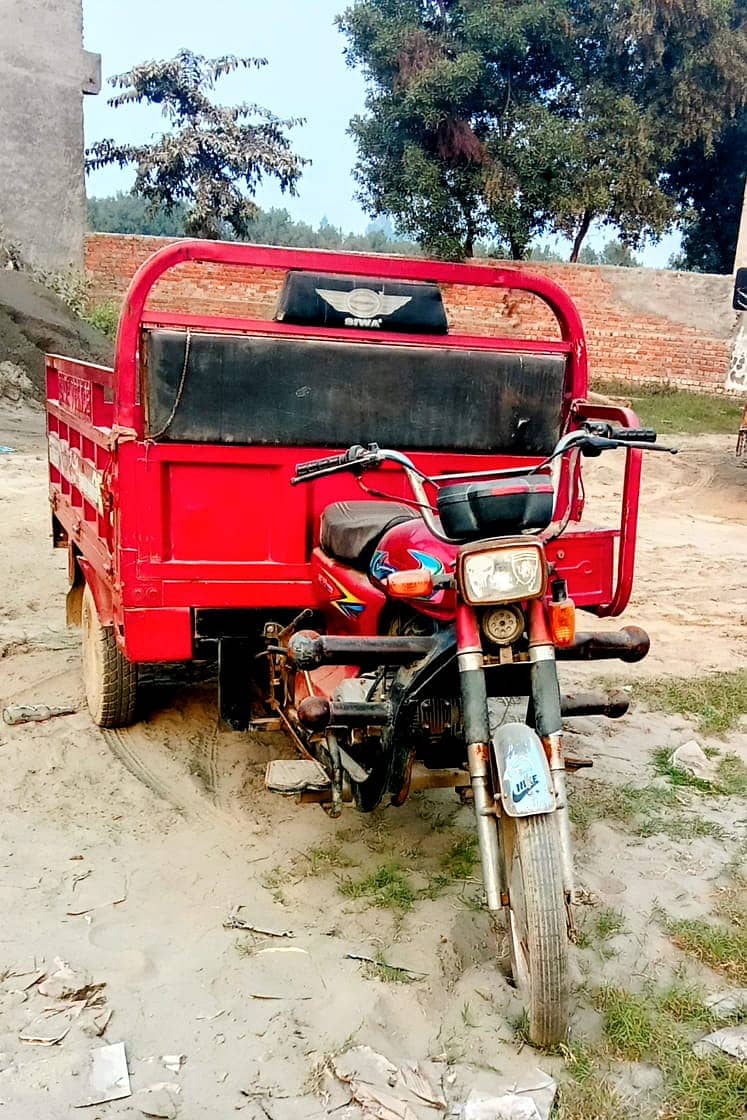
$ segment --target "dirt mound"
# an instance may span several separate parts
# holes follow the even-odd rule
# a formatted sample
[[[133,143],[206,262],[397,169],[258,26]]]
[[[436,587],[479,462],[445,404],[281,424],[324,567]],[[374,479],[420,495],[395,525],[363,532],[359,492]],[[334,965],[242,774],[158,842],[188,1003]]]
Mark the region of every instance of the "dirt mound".
[[[3,269],[0,273],[0,396],[15,401],[25,398],[39,399],[43,397],[44,375],[44,354],[52,352],[111,365],[113,357],[113,345],[111,341],[77,317],[61,299],[25,273]]]

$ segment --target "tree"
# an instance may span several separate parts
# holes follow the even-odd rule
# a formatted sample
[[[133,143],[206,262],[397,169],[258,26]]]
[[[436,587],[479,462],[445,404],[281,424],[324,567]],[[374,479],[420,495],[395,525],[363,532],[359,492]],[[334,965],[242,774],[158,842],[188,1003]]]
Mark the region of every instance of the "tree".
[[[730,112],[745,101],[747,86],[747,55],[744,0],[569,0],[356,0],[337,20],[346,40],[347,63],[362,67],[368,83],[366,113],[351,120],[350,130],[358,145],[356,173],[362,203],[371,214],[391,214],[399,230],[418,239],[427,251],[450,257],[472,256],[478,239],[492,240],[517,259],[525,256],[534,235],[550,230],[571,237],[575,261],[591,223],[615,226],[629,246],[662,232],[676,216],[678,201],[663,171],[682,146],[697,142],[712,146]]]
[[[243,236],[254,243],[292,247],[309,247],[408,255],[417,255],[420,248],[414,243],[396,239],[390,226],[371,223],[364,234],[345,233],[324,218],[316,229],[309,223],[293,220],[287,209],[280,208],[258,209],[248,222]],[[155,209],[137,195],[120,193],[113,196],[88,199],[88,228],[94,231],[175,237],[184,236],[188,213],[184,203],[177,203],[169,216],[161,206]],[[228,231],[224,231],[223,236],[228,238]]]
[[[728,274],[732,272],[747,173],[747,109],[742,109],[727,126],[708,155],[702,142],[686,148],[669,167],[670,181],[680,200],[684,212],[682,250],[673,263],[675,267],[702,272]]]
[[[186,206],[185,232],[192,236],[219,238],[227,228],[243,237],[258,207],[250,200],[264,176],[276,179],[282,190],[293,194],[306,161],[293,153],[286,132],[301,119],[281,119],[260,106],[244,103],[231,107],[214,104],[209,96],[219,78],[234,71],[264,66],[267,60],[232,56],[209,59],[182,49],[172,60],[144,63],[110,80],[121,91],[108,102],[114,106],[145,102],[158,105],[171,128],[149,144],[122,144],[110,139],[97,142],[86,152],[88,170],[116,164],[122,167],[135,164],[136,174],[133,193],[172,215],[180,204]]]
[[[611,240],[605,244],[594,263],[619,267],[641,267],[642,262],[632,251],[628,245],[619,240]]]
[[[89,229],[99,232],[175,237],[184,236],[187,213],[184,203],[176,203],[170,214],[161,206],[154,207],[133,193],[118,192],[116,195],[108,197],[92,197],[87,200],[87,223]]]

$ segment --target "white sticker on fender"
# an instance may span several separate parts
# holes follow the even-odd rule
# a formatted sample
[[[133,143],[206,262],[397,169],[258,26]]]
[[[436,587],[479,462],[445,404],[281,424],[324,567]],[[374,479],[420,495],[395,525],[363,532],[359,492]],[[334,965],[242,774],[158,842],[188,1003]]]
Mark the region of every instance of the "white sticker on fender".
[[[499,781],[502,805],[509,816],[518,817],[548,813],[555,809],[555,798],[549,766],[541,741],[535,732],[525,724],[509,723],[500,726],[495,733],[492,741]]]

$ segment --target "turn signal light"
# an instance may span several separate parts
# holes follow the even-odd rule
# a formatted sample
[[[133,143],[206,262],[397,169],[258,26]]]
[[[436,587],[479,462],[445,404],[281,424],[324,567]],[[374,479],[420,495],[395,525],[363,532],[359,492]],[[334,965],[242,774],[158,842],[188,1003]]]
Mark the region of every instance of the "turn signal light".
[[[428,598],[433,594],[434,586],[432,573],[422,568],[410,570],[403,570],[390,574],[386,582],[387,591],[394,598]]]
[[[560,602],[552,602],[548,604],[551,635],[555,646],[563,648],[573,644],[576,631],[575,604],[571,598],[567,597]]]

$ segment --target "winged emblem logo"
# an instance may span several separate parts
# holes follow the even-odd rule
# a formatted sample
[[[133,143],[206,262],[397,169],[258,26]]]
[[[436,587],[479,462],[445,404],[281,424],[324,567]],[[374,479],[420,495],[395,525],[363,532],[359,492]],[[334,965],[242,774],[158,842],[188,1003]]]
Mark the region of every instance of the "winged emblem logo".
[[[318,288],[316,292],[326,302],[339,313],[346,315],[345,326],[381,327],[382,318],[392,314],[412,300],[411,296],[386,295],[367,288],[354,288],[350,292]]]
[[[521,586],[529,587],[535,580],[537,575],[538,556],[533,553],[528,555],[516,557],[512,557],[511,563],[514,574]]]

